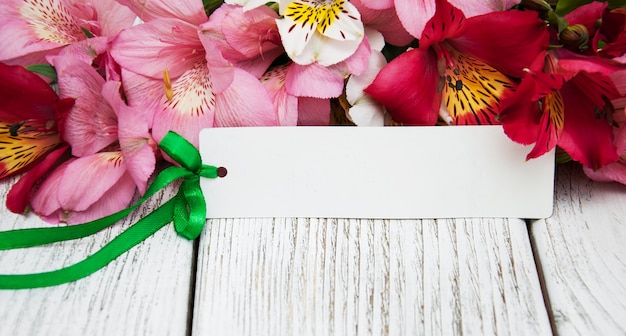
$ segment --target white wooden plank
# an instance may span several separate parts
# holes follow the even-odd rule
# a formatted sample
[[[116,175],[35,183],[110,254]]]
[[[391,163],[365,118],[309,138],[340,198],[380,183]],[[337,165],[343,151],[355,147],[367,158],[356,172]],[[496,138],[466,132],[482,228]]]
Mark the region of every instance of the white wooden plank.
[[[626,186],[615,183],[595,183],[586,178],[579,166],[572,164],[558,168],[555,211],[552,217],[532,223],[532,232],[538,256],[542,269],[556,330],[563,335],[609,335],[626,334],[626,243]]]
[[[162,229],[143,243],[124,254],[103,269],[88,277],[73,283],[52,287],[28,290],[0,290],[0,335],[184,335],[187,328],[188,313],[193,254],[193,243],[177,236],[172,227],[168,226]],[[174,191],[170,188],[156,195],[124,221],[91,237],[34,248],[8,251],[0,251],[0,274],[12,274],[48,271],[70,265],[83,259],[100,248],[126,228],[170,197]],[[0,209],[0,230],[42,226],[49,226],[33,215],[23,216],[12,214],[2,205]],[[0,185],[0,199],[5,200],[8,186],[12,181]]]
[[[522,220],[483,219],[459,220],[423,220],[265,219],[215,219],[209,221],[200,241],[193,325],[193,334],[246,335],[395,335],[502,334],[543,335],[552,333],[544,303],[526,226]]]

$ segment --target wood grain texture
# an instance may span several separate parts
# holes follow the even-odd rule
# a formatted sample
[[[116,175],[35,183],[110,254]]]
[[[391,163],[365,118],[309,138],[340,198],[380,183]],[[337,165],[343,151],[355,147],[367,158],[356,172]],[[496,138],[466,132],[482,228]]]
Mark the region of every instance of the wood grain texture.
[[[187,328],[189,297],[193,255],[193,243],[177,236],[171,226],[167,226],[95,274],[72,283],[53,287],[28,290],[0,291],[0,335],[184,335]],[[156,195],[122,222],[91,237],[34,248],[8,251],[0,251],[0,274],[10,274],[40,272],[56,269],[76,263],[99,249],[126,228],[170,197],[174,189],[170,187]],[[0,209],[0,230],[42,226],[49,226],[33,215],[23,216],[12,214],[2,205]],[[5,200],[8,187],[12,180],[0,185],[0,199]]]
[[[560,335],[626,335],[626,243],[626,186],[615,183],[599,183],[591,181],[584,176],[580,167],[576,165],[559,166],[556,188],[556,201],[554,215],[548,219],[532,223],[532,235],[542,269],[556,330]]]
[[[545,335],[551,332],[525,223],[520,220],[478,219],[466,220],[357,220],[323,219],[226,219],[209,221],[200,241],[193,325],[193,335],[389,335],[508,334]]]

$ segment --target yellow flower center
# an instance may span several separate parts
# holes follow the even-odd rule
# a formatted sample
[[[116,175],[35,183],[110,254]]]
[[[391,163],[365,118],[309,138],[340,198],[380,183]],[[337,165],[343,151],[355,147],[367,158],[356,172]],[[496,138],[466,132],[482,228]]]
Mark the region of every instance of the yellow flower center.
[[[345,0],[325,0],[320,1],[308,0],[304,0],[300,1],[296,1],[289,4],[286,10],[285,15],[297,23],[301,23],[302,27],[309,25],[313,26],[317,22],[317,31],[323,34],[330,25],[340,18],[338,14],[344,10]]]
[[[437,91],[442,94],[442,106],[447,113],[447,123],[458,124],[498,124],[497,118],[500,111],[500,99],[507,94],[516,90],[516,84],[506,76],[491,66],[469,55],[461,53],[453,49],[441,48],[443,56],[439,58],[438,65],[440,76]]]

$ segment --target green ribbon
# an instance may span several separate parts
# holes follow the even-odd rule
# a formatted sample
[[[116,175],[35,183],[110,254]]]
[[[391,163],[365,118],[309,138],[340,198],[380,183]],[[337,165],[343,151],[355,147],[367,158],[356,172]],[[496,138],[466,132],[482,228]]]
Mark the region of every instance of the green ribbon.
[[[0,274],[0,289],[20,289],[52,286],[77,280],[94,273],[156,232],[167,224],[173,221],[176,232],[191,241],[199,236],[206,221],[206,203],[200,187],[200,177],[217,178],[219,168],[202,164],[200,155],[196,148],[181,136],[170,131],[159,144],[162,150],[180,165],[168,167],[159,174],[143,196],[134,204],[128,208],[100,219],[83,224],[59,227],[22,229],[0,232],[0,250],[6,250],[36,246],[86,237],[112,225],[129,214],[158,191],[178,179],[184,179],[176,196],[130,227],[98,251],[82,261],[70,266],[54,271],[30,274]]]

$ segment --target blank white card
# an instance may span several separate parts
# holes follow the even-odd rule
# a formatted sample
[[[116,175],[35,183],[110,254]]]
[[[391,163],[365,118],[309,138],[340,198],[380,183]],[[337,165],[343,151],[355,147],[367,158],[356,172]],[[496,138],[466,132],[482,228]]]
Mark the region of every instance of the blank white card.
[[[409,218],[507,217],[514,218],[545,218],[551,216],[553,205],[554,177],[554,152],[526,162],[526,155],[532,148],[517,144],[508,139],[500,126],[459,126],[455,127],[297,127],[215,128],[203,130],[200,135],[200,150],[204,164],[226,167],[227,176],[215,179],[201,178],[201,187],[207,200],[207,218],[279,217],[378,218],[400,219]]]

